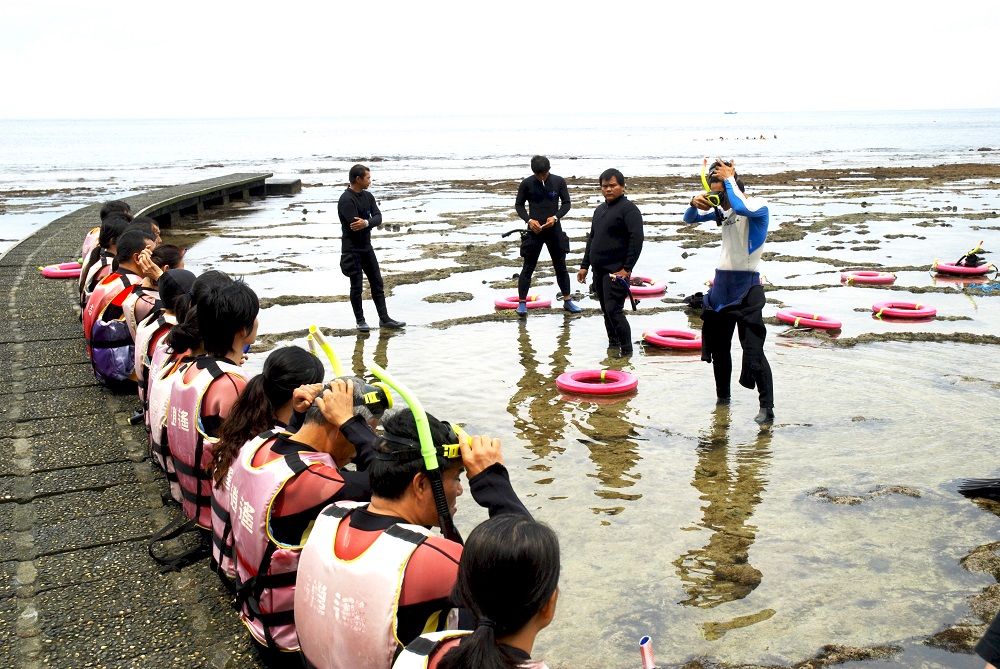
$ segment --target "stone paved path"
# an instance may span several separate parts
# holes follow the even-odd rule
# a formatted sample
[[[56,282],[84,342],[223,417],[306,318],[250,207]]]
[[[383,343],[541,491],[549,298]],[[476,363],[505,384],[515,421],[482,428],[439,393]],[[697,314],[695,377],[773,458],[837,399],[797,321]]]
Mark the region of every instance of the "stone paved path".
[[[261,667],[246,638],[246,633],[229,604],[229,596],[204,561],[176,573],[162,575],[145,549],[149,536],[180,513],[175,503],[164,504],[165,480],[149,460],[146,431],[126,423],[139,401],[134,397],[113,395],[93,381],[74,300],[73,281],[43,279],[37,267],[77,258],[84,234],[99,221],[97,204],[57,219],[0,257],[0,450],[0,667]],[[204,190],[207,181],[130,197],[134,211],[180,193]]]

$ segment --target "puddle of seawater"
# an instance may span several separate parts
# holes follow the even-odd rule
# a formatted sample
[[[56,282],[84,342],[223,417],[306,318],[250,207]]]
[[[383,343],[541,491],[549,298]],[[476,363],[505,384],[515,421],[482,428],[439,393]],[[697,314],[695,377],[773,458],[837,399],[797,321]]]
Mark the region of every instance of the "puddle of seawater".
[[[290,342],[303,346],[306,327],[321,324],[344,363],[360,374],[374,360],[407,381],[430,412],[501,438],[514,486],[533,514],[557,528],[564,548],[560,603],[554,624],[539,637],[536,653],[552,667],[635,667],[637,639],[650,633],[660,665],[677,665],[700,655],[722,662],[790,665],[815,655],[823,645],[905,644],[903,655],[886,662],[849,663],[843,666],[967,666],[967,659],[920,646],[917,640],[958,622],[967,612],[966,601],[994,579],[962,570],[958,559],[996,535],[1000,521],[955,493],[960,478],[992,476],[1000,359],[982,345],[912,341],[833,348],[827,334],[792,333],[787,326],[770,326],[766,351],[775,375],[777,424],[763,432],[754,422],[756,395],[735,385],[732,406],[715,408],[711,369],[695,355],[644,349],[627,362],[608,359],[603,324],[594,301],[583,298],[584,316],[548,311],[491,322],[452,322],[494,314],[493,298],[511,294],[511,276],[519,270],[515,238],[494,253],[498,264],[421,282],[396,284],[389,298],[390,313],[409,324],[404,332],[342,333],[354,323],[347,301],[272,306],[261,312],[261,334],[291,332]],[[952,216],[953,228],[919,228],[904,220],[869,221],[864,232],[831,237],[809,232],[803,240],[768,245],[780,255],[764,264],[771,317],[779,304],[826,313],[844,321],[840,339],[867,333],[995,334],[998,302],[915,270],[898,272],[897,291],[840,284],[841,259],[926,267],[935,253],[958,256],[980,239],[971,222]],[[190,269],[286,269],[247,276],[260,296],[346,297],[348,282],[339,272],[339,241],[331,212],[334,193],[304,196],[306,224],[286,199],[213,224],[214,235],[193,245],[187,259]],[[464,245],[495,244],[511,225],[510,212],[496,210],[497,199],[430,197],[414,192],[391,204],[395,212],[422,210],[452,224],[471,217],[478,222],[446,235],[415,225],[413,233],[377,232],[375,241],[386,276],[402,276],[416,269],[461,267]],[[696,313],[660,310],[679,295],[705,289],[719,251],[708,237],[701,246],[662,241],[647,244],[635,273],[667,281],[667,301],[650,298],[629,315],[635,340],[647,329],[700,329]],[[618,367],[640,376],[634,395],[605,401],[566,396],[554,384],[562,371]],[[872,319],[871,304],[886,299],[933,303],[941,315],[971,319],[896,324]],[[684,205],[672,194],[645,197],[665,236],[688,237],[675,224]],[[582,250],[590,212],[582,203],[565,222],[575,262]],[[814,250],[837,239],[880,239],[878,251]],[[544,254],[531,293],[553,298],[556,289]],[[456,522],[466,533],[486,515],[464,496]],[[795,200],[779,216],[812,220],[810,206]],[[857,506],[833,504],[815,491],[862,497]],[[907,486],[921,495],[873,494],[880,485]],[[424,297],[467,292],[472,298],[439,304]],[[267,353],[253,352],[247,368],[257,372]],[[283,232],[276,221],[299,221]],[[910,292],[929,285],[945,292]],[[715,235],[714,224],[697,229]]]

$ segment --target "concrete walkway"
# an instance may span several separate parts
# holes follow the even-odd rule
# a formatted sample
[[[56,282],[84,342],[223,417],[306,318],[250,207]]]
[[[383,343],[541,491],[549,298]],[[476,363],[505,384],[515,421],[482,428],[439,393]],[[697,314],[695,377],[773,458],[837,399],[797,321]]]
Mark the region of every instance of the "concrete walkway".
[[[143,428],[128,426],[127,419],[139,405],[137,397],[113,395],[95,382],[84,349],[81,325],[73,306],[75,281],[43,279],[37,266],[77,259],[84,234],[99,222],[99,205],[92,205],[50,223],[0,257],[0,386],[0,667],[261,667],[247,640],[247,634],[229,603],[230,597],[204,561],[162,576],[146,549],[148,537],[179,514],[179,506],[162,502],[166,481],[148,459],[148,440]],[[184,193],[205,190],[207,181],[129,198],[135,211]]]

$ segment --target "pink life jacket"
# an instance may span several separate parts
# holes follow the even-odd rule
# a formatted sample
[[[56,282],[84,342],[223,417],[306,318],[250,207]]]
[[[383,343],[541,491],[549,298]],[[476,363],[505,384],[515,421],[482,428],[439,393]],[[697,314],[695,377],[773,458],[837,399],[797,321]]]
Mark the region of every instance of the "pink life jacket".
[[[248,442],[241,450],[230,471],[231,476],[227,481],[229,515],[233,541],[237,594],[236,598],[241,618],[254,638],[260,643],[276,650],[297,651],[299,647],[293,611],[296,575],[301,544],[279,543],[270,532],[270,515],[275,499],[291,479],[314,464],[323,464],[335,468],[336,464],[330,454],[313,451],[295,451],[257,467],[252,464],[254,457],[263,447],[271,445],[278,434],[270,430]]]
[[[235,459],[227,473],[221,486],[212,486],[212,530],[213,534],[212,551],[212,567],[225,582],[234,583],[236,578],[236,570],[233,552],[233,541],[232,528],[230,520],[230,506],[229,491],[235,465]],[[240,449],[240,453],[246,448],[252,448],[256,454],[263,442],[274,438],[284,430],[280,427],[274,427],[248,442]]]
[[[211,530],[211,490],[213,481],[210,471],[212,459],[212,446],[217,438],[205,433],[201,413],[203,399],[211,384],[228,374],[246,379],[242,368],[227,361],[206,356],[199,356],[182,364],[173,375],[166,417],[166,434],[182,497],[181,504],[186,516],[204,529]],[[189,383],[184,380],[187,371],[193,364],[200,370]]]
[[[85,308],[89,299],[99,280],[97,276],[99,272],[110,266],[114,259],[115,255],[102,249],[99,253],[97,258],[91,264],[88,257],[84,255],[84,263],[81,269],[79,284],[80,304],[81,308]],[[106,271],[101,278],[108,276]]]
[[[357,505],[338,503],[326,507],[317,518],[301,556],[295,602],[295,618],[302,653],[309,666],[319,669],[389,669],[400,643],[396,630],[396,615],[405,570],[412,553],[432,534],[424,527],[408,524],[396,524],[385,530],[364,553],[352,560],[342,560],[335,555],[337,529]]]
[[[176,322],[176,317],[168,315],[161,310],[155,310],[144,320],[137,325],[135,339],[135,356],[134,361],[136,377],[139,384],[140,398],[145,402],[148,392],[148,372],[152,353],[154,348]]]
[[[149,314],[160,309],[162,305],[159,301],[158,291],[140,284],[135,287],[132,292],[125,300],[122,305],[125,321],[134,342],[139,325]]]
[[[148,401],[149,407],[147,414],[150,431],[150,445],[152,458],[166,474],[171,495],[174,500],[181,504],[183,498],[177,478],[173,459],[167,442],[166,421],[171,390],[176,372],[183,367],[184,358],[180,355],[166,355],[158,362],[157,355],[161,350],[158,346],[150,369]],[[169,351],[166,343],[161,341],[162,351]]]

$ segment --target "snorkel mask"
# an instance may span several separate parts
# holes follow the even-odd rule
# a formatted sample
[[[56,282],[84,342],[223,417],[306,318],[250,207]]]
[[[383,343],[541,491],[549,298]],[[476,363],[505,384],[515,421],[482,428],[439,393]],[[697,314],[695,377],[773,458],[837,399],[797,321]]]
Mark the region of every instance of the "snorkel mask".
[[[707,174],[708,162],[708,158],[703,158],[703,167],[701,175],[703,186],[706,192],[706,198],[713,207],[726,207],[726,196],[725,189],[720,192],[712,191],[710,187],[709,178],[713,174]]]
[[[419,401],[407,387],[390,376],[387,371],[374,362],[369,368],[371,372],[399,394],[410,408],[417,430],[419,441],[387,433],[382,436],[388,441],[410,447],[393,455],[411,459],[414,451],[418,450],[424,463],[424,469],[431,486],[439,519],[439,525],[445,538],[462,544],[462,538],[454,525],[444,490],[438,458],[439,455],[449,459],[461,458],[460,445],[464,439],[467,444],[472,441],[461,428],[448,425],[455,434],[459,443],[443,445],[440,449],[434,446],[427,415]]]
[[[354,406],[364,405],[375,418],[381,418],[385,411],[393,406],[392,397],[388,386],[382,383],[363,384],[361,397],[355,397]],[[307,340],[311,352],[318,357],[317,345],[325,352],[337,378],[348,376],[335,353],[317,326],[312,325]]]

